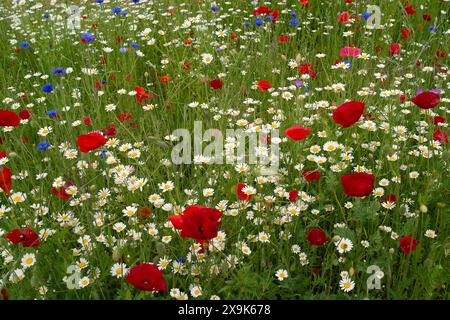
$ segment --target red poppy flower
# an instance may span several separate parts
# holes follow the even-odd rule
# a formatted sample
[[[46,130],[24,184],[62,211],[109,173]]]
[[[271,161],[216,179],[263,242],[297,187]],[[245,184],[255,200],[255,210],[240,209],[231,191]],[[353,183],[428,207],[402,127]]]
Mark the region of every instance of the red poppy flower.
[[[436,52],[436,56],[441,58],[445,58],[446,55],[447,54],[439,49],[437,49]]]
[[[270,83],[271,82],[269,82],[265,80],[260,80],[259,82],[258,80],[257,86],[258,84],[259,91],[264,92],[266,90],[271,88],[272,87]]]
[[[363,102],[355,101],[350,101],[343,104],[333,111],[333,119],[335,123],[340,124],[343,128],[347,128],[357,122],[360,118],[364,111],[365,104]]]
[[[15,112],[7,110],[0,110],[0,126],[8,126],[17,127],[20,123],[20,119],[18,115]]]
[[[306,63],[308,64],[304,64],[298,67],[299,72],[302,74],[308,74],[310,77],[315,78],[317,77],[316,72],[315,74],[313,65]]]
[[[345,195],[353,197],[362,197],[370,195],[373,189],[375,180],[375,176],[365,173],[352,173],[341,176],[341,183],[344,189]]]
[[[6,238],[14,244],[22,244],[23,247],[36,247],[40,245],[40,241],[38,239],[38,234],[30,229],[31,228],[27,227],[22,231],[18,230],[20,229],[15,229],[10,232],[6,235]]]
[[[282,42],[287,42],[289,40],[289,36],[285,35],[280,36],[278,38],[279,42],[284,43]]]
[[[295,125],[289,128],[284,131],[285,135],[292,140],[297,141],[305,139],[309,134],[311,132],[311,128],[307,128],[297,125]]]
[[[341,23],[347,23],[349,22],[349,18],[350,18],[349,12],[345,11],[346,12],[340,13],[338,15],[338,22]]]
[[[89,125],[93,122],[92,121],[90,117],[85,117],[83,120],[83,121],[85,125]]]
[[[300,4],[305,7],[308,7],[309,5],[309,0],[299,0]]]
[[[402,28],[402,39],[406,41],[408,40],[410,36],[414,33],[414,29]]]
[[[171,81],[171,77],[169,75],[165,75],[160,77],[160,82],[165,83]]]
[[[435,130],[433,135],[434,139],[435,140],[440,142],[441,143],[447,143],[448,141],[448,134],[443,130]]]
[[[435,116],[433,119],[433,123],[437,125],[437,124],[441,123],[445,123],[445,118],[439,116]]]
[[[403,28],[402,31],[402,39],[406,41],[407,41],[409,37],[413,34],[413,30],[407,28]]]
[[[30,118],[32,113],[32,111],[27,109],[24,109],[20,111],[19,114],[20,119],[25,120]]]
[[[408,256],[411,251],[415,250],[415,249],[417,245],[417,240],[414,238],[409,236],[405,236],[400,239],[400,249],[403,251],[406,256]]]
[[[0,172],[0,187],[5,193],[9,193],[12,183],[11,176],[11,172],[9,168],[4,166],[3,167],[3,168]]]
[[[97,149],[104,145],[105,145],[108,140],[101,135],[101,134],[97,132],[92,132],[94,133],[82,134],[84,135],[79,135],[77,139],[77,144],[80,149],[81,152],[86,153]]]
[[[412,102],[415,104],[420,108],[425,109],[429,109],[434,107],[438,105],[440,101],[440,96],[437,94],[433,92],[429,91],[424,91],[419,94],[410,100],[414,101]]]
[[[124,121],[128,120],[132,118],[132,115],[129,113],[123,113],[118,115],[117,114],[117,118],[120,120]]]
[[[391,56],[395,55],[399,55],[401,50],[401,45],[397,43],[392,43],[390,46],[390,54]]]
[[[298,190],[294,189],[290,191],[289,194],[289,201],[291,202],[295,201],[298,197],[299,193]]]
[[[127,274],[126,281],[132,285],[136,288],[140,290],[147,291],[167,291],[166,282],[163,276],[163,273],[155,264],[143,263],[132,267]]]
[[[221,216],[221,212],[214,208],[209,208],[197,205],[186,208],[181,215],[169,216],[169,219],[175,228],[181,230],[180,236],[184,238],[192,238],[201,244],[217,236],[218,232],[218,225],[220,224],[219,220]]]
[[[234,33],[230,35],[230,38],[233,40],[237,39],[238,35],[237,37],[237,34]]]
[[[0,159],[5,158],[9,155],[7,153],[6,151],[0,151]]]
[[[212,89],[219,90],[223,87],[224,83],[223,84],[222,80],[218,79],[214,79],[209,82],[209,84]]]
[[[144,88],[140,87],[141,86],[136,86],[135,88],[136,94],[136,98],[138,101],[138,102],[142,104],[144,102],[141,102],[145,99],[153,98],[154,96],[151,94],[145,91]]]
[[[262,6],[257,8],[253,11],[253,15],[269,14],[270,10],[268,6]]]
[[[272,20],[270,20],[274,23],[279,16],[279,11],[277,10],[270,10],[268,6],[262,6],[260,7],[259,7],[253,11],[253,15],[260,15],[264,14],[272,17]]]
[[[410,6],[406,6],[405,9],[406,13],[410,15],[412,15],[416,14],[416,11],[414,10],[412,5],[408,5]]]
[[[58,196],[60,198],[64,200],[68,200],[72,195],[67,193],[66,190],[69,187],[73,185],[72,183],[68,182],[66,182],[65,186],[58,188],[53,187],[51,190],[51,193]]]
[[[328,241],[328,237],[326,235],[323,230],[316,228],[308,231],[307,237],[307,241],[308,241],[310,245],[320,246],[324,244]]]
[[[252,195],[248,195],[241,190],[246,187],[246,184],[242,183],[239,183],[237,186],[237,195],[241,200],[246,201],[250,201],[252,197]]]
[[[318,181],[319,180],[321,175],[319,171],[315,171],[307,169],[304,169],[301,174],[303,178],[305,178],[308,183],[313,180],[316,181]]]

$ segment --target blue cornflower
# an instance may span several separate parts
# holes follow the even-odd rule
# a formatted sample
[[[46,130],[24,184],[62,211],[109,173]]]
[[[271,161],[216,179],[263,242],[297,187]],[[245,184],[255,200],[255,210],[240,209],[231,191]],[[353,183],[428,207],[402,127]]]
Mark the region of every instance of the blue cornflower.
[[[104,0],[96,0],[96,3],[100,4],[104,2]]]
[[[177,256],[176,261],[181,263],[185,263],[186,261],[186,259],[185,258],[181,256]]]
[[[30,46],[28,42],[27,41],[24,41],[20,42],[20,47],[24,49],[28,49]]]
[[[48,111],[47,112],[47,113],[49,117],[54,118],[58,116],[56,115],[58,115],[56,110],[50,110]]]
[[[38,151],[42,151],[48,149],[50,146],[49,142],[46,139],[45,141],[39,142],[37,146]]]
[[[64,74],[66,73],[66,69],[63,67],[56,67],[58,68],[53,68],[51,69],[51,73],[54,74],[58,75],[60,77]]]
[[[139,49],[140,47],[140,45],[138,43],[134,42],[133,42],[129,45],[132,47],[136,49]]]
[[[44,19],[47,19],[51,16],[47,13],[44,13],[43,16]]]
[[[95,40],[95,36],[93,34],[89,33],[83,33],[81,37],[83,42],[90,43],[88,42],[93,42]]]
[[[215,5],[214,4],[211,8],[212,11],[215,12],[219,10],[219,8]]]
[[[371,15],[372,17],[372,14],[367,12],[363,12],[361,15],[366,21]]]
[[[250,25],[250,23],[246,21],[245,23],[244,21],[244,25],[247,29]]]
[[[352,66],[352,62],[348,60],[345,60],[344,63],[348,65],[349,68],[353,67]]]
[[[134,3],[139,3],[141,1],[139,0],[133,0]]]
[[[107,153],[107,151],[105,150],[103,150],[100,155],[101,160],[102,159],[105,158],[105,157]]]
[[[254,22],[256,26],[261,26],[263,23],[262,19],[258,17],[256,18],[255,18]]]
[[[119,7],[117,6],[112,9],[112,13],[117,14],[121,13],[122,11],[123,10]]]
[[[297,26],[299,22],[294,16],[289,22],[292,26]]]
[[[53,91],[53,85],[50,83],[46,83],[48,84],[44,84],[42,87],[42,90],[47,93],[49,93]]]
[[[437,26],[429,26],[428,29],[430,32],[436,32],[437,30]]]
[[[118,50],[122,53],[126,53],[128,49],[124,47],[123,47]]]
[[[271,16],[269,15],[265,17],[265,20],[268,21],[272,21],[274,18],[274,16]]]
[[[123,11],[119,12],[123,15],[127,15],[129,13],[125,10],[121,10]]]

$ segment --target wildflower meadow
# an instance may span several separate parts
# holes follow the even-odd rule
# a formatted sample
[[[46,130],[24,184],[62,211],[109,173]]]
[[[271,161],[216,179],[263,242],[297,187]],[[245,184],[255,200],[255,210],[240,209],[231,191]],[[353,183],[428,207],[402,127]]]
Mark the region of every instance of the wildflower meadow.
[[[450,38],[450,2],[446,0],[108,0],[3,0],[0,4],[0,287],[2,300],[370,300],[449,299],[450,211],[449,147],[450,95],[449,66]]]

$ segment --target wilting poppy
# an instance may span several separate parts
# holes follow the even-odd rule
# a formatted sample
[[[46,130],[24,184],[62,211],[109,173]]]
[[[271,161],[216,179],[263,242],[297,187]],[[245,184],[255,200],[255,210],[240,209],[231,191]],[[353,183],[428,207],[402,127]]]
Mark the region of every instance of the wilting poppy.
[[[27,227],[22,231],[18,230],[20,229],[15,229],[8,233],[7,232],[6,238],[14,244],[22,244],[23,247],[36,247],[40,245],[40,241],[38,239],[38,234],[30,229],[31,228]]]
[[[413,98],[411,99],[415,105],[416,105],[420,108],[425,109],[429,109],[434,107],[438,105],[440,101],[440,97],[437,93],[430,91],[424,91],[417,95]]]
[[[18,115],[15,112],[7,110],[0,110],[0,126],[10,126],[15,127],[19,125],[20,123],[20,119]]]
[[[335,123],[340,124],[343,128],[347,128],[357,122],[360,118],[364,111],[365,104],[363,102],[355,101],[350,101],[343,104],[333,111],[333,119]]]
[[[411,251],[415,250],[415,249],[417,245],[417,240],[414,238],[409,236],[405,236],[400,239],[400,249],[403,251],[406,256],[408,256]]]
[[[370,195],[373,189],[375,180],[375,176],[367,173],[349,173],[341,177],[341,183],[344,189],[345,195],[353,197],[364,197]]]
[[[101,135],[101,134],[97,132],[96,132],[85,134],[78,136],[77,143],[78,147],[79,147],[81,152],[86,153],[97,149],[104,145],[108,140]]]
[[[209,208],[198,205],[193,205],[184,210],[182,214],[178,215],[169,216],[169,219],[175,228],[181,230],[180,236],[184,238],[186,237],[195,239],[198,243],[203,243],[217,236],[218,230],[219,220],[221,216],[221,212],[214,208]]]
[[[320,246],[324,244],[328,241],[328,238],[323,230],[316,228],[308,231],[307,236],[307,241],[308,241],[310,245]]]
[[[311,130],[311,128],[307,128],[297,125],[295,125],[289,128],[284,131],[285,135],[292,140],[297,141],[305,139],[309,134]]]
[[[4,166],[0,172],[0,187],[5,193],[9,193],[12,183],[11,176],[11,172],[9,168]]]
[[[167,291],[166,282],[162,274],[163,272],[154,264],[147,263],[144,263],[131,267],[126,277],[126,281],[132,285],[136,288],[140,290],[147,291]]]

